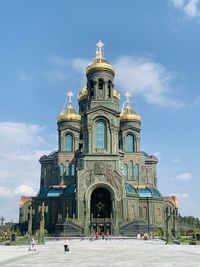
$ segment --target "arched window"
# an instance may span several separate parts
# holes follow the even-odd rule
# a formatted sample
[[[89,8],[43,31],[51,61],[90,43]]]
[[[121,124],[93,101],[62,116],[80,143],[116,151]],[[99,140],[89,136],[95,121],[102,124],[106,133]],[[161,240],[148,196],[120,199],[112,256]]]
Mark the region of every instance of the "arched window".
[[[96,124],[96,148],[105,148],[106,146],[105,133],[106,135],[105,123],[102,121],[98,121]]]
[[[69,174],[69,161],[67,159],[66,164],[66,176],[70,175]]]
[[[71,134],[67,134],[65,137],[65,151],[70,152],[74,151],[73,150],[73,138]]]
[[[134,169],[134,178],[135,180],[139,180],[139,165],[137,164],[135,164]]]
[[[134,152],[134,136],[132,134],[128,134],[126,137],[126,152]]]
[[[133,175],[133,161],[131,161],[133,160],[129,161],[129,174],[132,179]]]
[[[71,176],[74,176],[75,174],[75,166],[74,162],[71,166]]]
[[[124,176],[127,177],[128,177],[128,165],[126,164],[124,164]]]
[[[60,169],[60,176],[63,176],[64,174],[64,167],[62,163],[59,167]]]
[[[104,82],[102,79],[99,79],[98,84],[98,88],[99,90],[103,90],[103,86]]]
[[[102,79],[99,79],[98,84],[98,94],[101,98],[103,96],[103,92],[104,82]]]

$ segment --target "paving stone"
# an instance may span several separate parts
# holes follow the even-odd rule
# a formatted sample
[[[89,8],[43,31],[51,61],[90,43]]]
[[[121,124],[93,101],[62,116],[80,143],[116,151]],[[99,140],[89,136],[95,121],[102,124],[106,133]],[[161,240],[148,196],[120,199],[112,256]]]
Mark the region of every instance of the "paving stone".
[[[28,247],[24,246],[17,247],[0,247],[0,266],[25,267],[23,266],[32,267],[45,267],[43,266],[54,267],[66,266],[75,267],[88,266],[97,267],[108,267],[113,266],[118,267],[148,267],[191,267],[200,267],[200,246],[178,245],[165,245],[162,241],[122,240],[101,240],[94,241],[84,240],[70,240],[69,243],[70,251],[64,254],[63,241],[54,241],[48,242],[44,245],[36,246],[37,250],[28,252]]]

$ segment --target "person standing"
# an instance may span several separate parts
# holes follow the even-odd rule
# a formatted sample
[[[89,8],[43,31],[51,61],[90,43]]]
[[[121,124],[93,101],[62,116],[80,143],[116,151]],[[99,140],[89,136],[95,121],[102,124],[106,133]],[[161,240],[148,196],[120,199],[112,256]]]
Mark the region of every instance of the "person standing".
[[[35,250],[35,241],[33,237],[32,237],[31,250]]]
[[[64,253],[68,252],[69,250],[69,242],[67,238],[65,238],[64,245]]]

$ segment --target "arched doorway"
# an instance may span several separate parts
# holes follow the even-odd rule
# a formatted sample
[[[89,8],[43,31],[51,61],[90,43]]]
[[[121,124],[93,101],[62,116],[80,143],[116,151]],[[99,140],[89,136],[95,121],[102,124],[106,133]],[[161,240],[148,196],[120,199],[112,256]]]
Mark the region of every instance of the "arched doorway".
[[[111,233],[111,231],[112,205],[111,194],[106,188],[100,187],[94,190],[91,195],[91,201],[90,205],[91,209],[90,211],[91,215],[91,232],[95,232],[97,231],[101,234],[108,232]]]

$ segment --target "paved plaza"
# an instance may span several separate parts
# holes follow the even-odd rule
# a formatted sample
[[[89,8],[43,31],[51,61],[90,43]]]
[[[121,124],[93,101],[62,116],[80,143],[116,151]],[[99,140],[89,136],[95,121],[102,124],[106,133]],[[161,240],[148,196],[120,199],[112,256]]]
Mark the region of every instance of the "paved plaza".
[[[123,267],[128,266],[141,267],[145,266],[146,267],[169,267],[173,266],[190,267],[200,267],[200,246],[184,245],[166,245],[161,241],[153,241],[149,240],[147,241],[131,239],[127,240],[107,240],[109,241],[101,240],[93,241],[76,239],[78,240],[69,240],[70,251],[64,255],[63,241],[56,241],[46,242],[46,245],[40,245],[36,246],[37,251],[28,251],[28,246],[0,246],[0,266],[15,267],[29,267],[33,266],[42,267],[46,266],[50,267],[69,266],[79,267],[84,266],[119,266]]]

